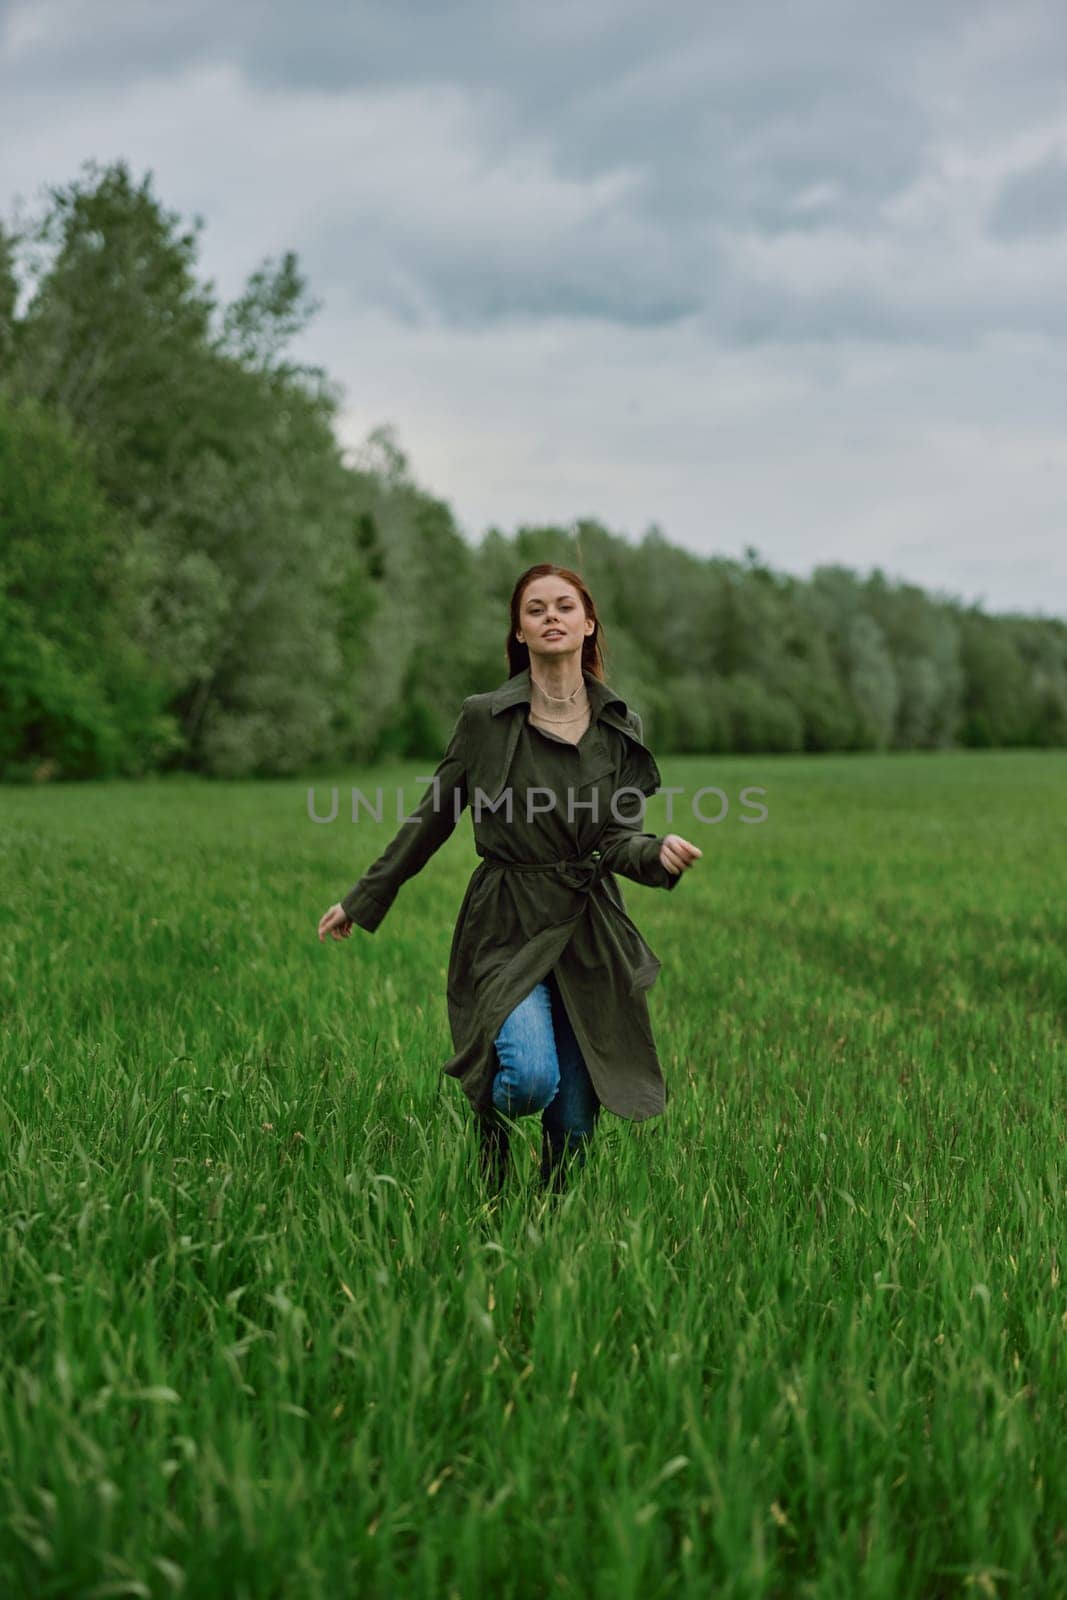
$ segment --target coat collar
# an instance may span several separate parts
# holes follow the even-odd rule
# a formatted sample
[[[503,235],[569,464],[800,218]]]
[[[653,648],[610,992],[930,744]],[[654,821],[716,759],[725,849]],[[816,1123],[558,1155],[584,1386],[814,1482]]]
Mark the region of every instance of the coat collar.
[[[611,725],[644,750],[631,722],[626,702],[614,693],[609,686],[582,669],[589,697],[592,718]],[[512,676],[491,693],[490,704],[493,717],[517,705],[530,703],[530,671],[528,666]],[[524,718],[519,715],[504,719],[507,726],[506,741],[502,756],[500,773],[492,784],[491,803],[496,803],[504,789]]]
[[[492,693],[491,708],[493,716],[507,708],[520,702],[529,705],[531,698],[530,670],[528,666],[509,678]],[[583,674],[589,698],[592,716],[596,718],[607,708],[618,708],[618,716],[624,720],[627,712],[626,702],[614,693],[610,686],[583,669]]]

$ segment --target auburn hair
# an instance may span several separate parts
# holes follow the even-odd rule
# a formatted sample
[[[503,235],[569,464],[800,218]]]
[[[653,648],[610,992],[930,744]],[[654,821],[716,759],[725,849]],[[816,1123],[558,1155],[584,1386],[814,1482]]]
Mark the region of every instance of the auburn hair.
[[[594,631],[583,639],[581,657],[582,669],[603,682],[605,677],[601,645],[601,625],[592,596],[580,576],[571,569],[548,562],[532,565],[520,575],[513,589],[510,604],[510,621],[506,647],[509,678],[527,668],[530,660],[528,646],[516,638],[516,631],[521,625],[521,607],[525,589],[532,580],[544,576],[560,577],[578,592],[586,617],[594,620]]]

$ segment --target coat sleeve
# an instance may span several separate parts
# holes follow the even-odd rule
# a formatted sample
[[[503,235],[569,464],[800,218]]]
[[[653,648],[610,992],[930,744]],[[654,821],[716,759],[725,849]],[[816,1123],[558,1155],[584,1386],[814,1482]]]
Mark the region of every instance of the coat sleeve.
[[[402,884],[418,872],[454,831],[459,816],[468,803],[467,767],[468,763],[467,723],[469,696],[463,704],[446,750],[411,817],[402,823],[395,837],[340,902],[347,918],[373,933],[390,908]]]
[[[613,808],[609,806],[606,820],[597,841],[603,862],[608,869],[644,885],[670,890],[676,887],[682,875],[670,872],[658,858],[664,837],[640,831],[642,804],[635,792],[619,793]],[[618,786],[618,790],[639,790],[644,797],[654,795],[660,785],[660,774],[650,752],[637,750],[627,740],[627,752]],[[631,710],[630,717],[638,741],[643,742],[643,727],[639,714]]]

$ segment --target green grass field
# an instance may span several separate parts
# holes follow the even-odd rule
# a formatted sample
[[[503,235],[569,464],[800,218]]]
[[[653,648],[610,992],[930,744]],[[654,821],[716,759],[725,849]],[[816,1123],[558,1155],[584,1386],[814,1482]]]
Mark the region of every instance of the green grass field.
[[[346,775],[336,824],[309,821],[306,782],[94,784],[2,793],[0,1591],[3,1596],[331,1596],[885,1597],[1067,1595],[1067,1429],[1064,1160],[1067,1005],[1067,753],[663,759],[663,783],[725,788],[732,810],[717,827],[677,811],[671,825],[705,852],[672,896],[619,879],[628,909],[665,965],[649,1002],[670,1093],[666,1117],[635,1125],[604,1113],[588,1165],[556,1209],[538,1193],[539,1119],[524,1119],[512,1186],[494,1215],[480,1190],[468,1102],[439,1068],[451,1052],[443,987],[453,920],[475,859],[468,815],[424,872],[405,886],[380,931],[320,945],[316,926],[396,829],[345,821],[349,785],[404,784],[409,807],[426,763]],[[766,823],[741,824],[737,796],[745,784],[765,787]],[[668,831],[661,797],[645,827]]]

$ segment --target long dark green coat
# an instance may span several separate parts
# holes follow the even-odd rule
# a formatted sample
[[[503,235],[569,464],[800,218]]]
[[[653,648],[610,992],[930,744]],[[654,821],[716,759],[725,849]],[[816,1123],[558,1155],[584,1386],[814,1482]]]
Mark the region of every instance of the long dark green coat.
[[[368,931],[375,931],[405,881],[418,872],[453,831],[464,806],[471,805],[476,850],[483,859],[473,872],[456,922],[447,981],[448,1010],[455,1053],[441,1070],[457,1079],[475,1110],[489,1109],[493,1076],[500,1066],[493,1041],[507,1015],[552,968],[600,1101],[608,1109],[635,1122],[663,1112],[666,1093],[645,999],[662,965],[626,911],[615,873],[649,886],[671,890],[681,880],[658,860],[663,837],[640,831],[642,801],[636,793],[618,794],[612,815],[611,796],[625,787],[650,797],[660,786],[659,768],[642,738],[641,718],[603,682],[584,672],[591,710],[591,722],[577,747],[528,723],[531,678],[527,667],[494,690],[465,699],[447,749],[415,811],[341,902],[347,917]],[[525,791],[531,779],[556,795],[564,782],[574,791],[573,823],[562,795],[555,811],[527,818]],[[596,821],[587,804],[597,791]],[[506,817],[508,791],[512,801],[512,821]]]

